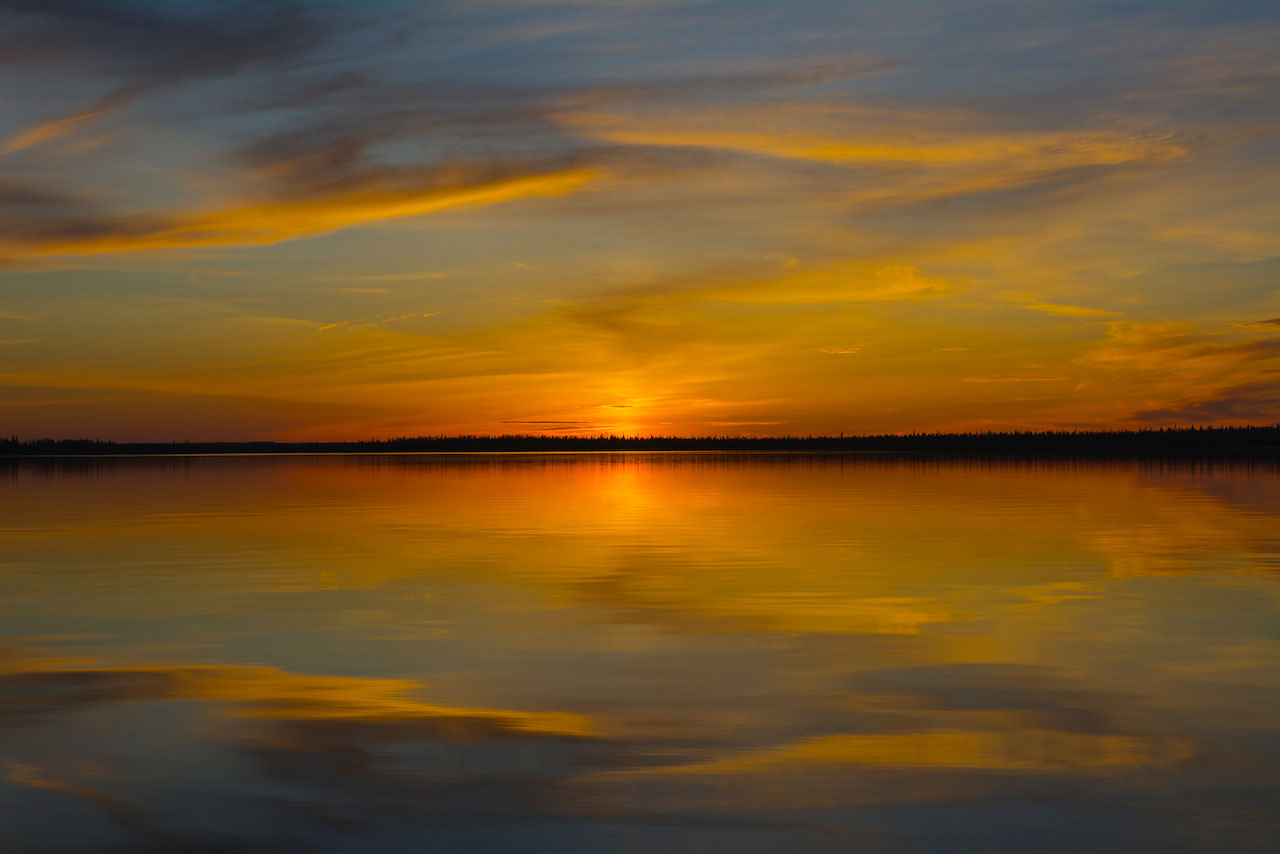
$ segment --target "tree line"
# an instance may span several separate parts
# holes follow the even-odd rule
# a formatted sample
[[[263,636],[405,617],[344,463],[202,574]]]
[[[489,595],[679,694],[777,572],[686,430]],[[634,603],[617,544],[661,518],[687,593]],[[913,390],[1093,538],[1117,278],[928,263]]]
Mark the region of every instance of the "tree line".
[[[1119,430],[996,431],[961,433],[904,433],[871,435],[739,437],[733,436],[574,436],[534,434],[426,436],[334,442],[118,442],[95,439],[0,439],[0,455],[103,455],[451,452],[669,451],[728,451],[895,452],[948,455],[1182,456],[1212,454],[1274,455],[1280,453],[1280,424],[1261,426],[1185,427]]]

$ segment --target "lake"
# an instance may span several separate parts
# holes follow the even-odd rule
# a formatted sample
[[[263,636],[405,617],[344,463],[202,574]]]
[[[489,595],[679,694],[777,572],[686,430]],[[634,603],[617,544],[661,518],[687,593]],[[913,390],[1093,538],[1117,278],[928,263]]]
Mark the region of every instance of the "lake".
[[[1280,837],[1280,476],[1274,463],[929,461],[861,455],[687,453],[262,456],[0,460],[0,845],[4,850],[523,851],[694,852],[1275,851]]]

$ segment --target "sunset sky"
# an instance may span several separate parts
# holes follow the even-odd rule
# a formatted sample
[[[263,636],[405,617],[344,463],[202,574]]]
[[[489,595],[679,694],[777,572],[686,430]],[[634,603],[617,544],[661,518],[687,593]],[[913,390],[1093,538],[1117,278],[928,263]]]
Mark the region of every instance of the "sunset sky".
[[[147,440],[340,439],[447,433],[785,434],[1273,423],[1280,415],[1280,8],[1273,0],[990,0],[788,0],[482,0],[275,2],[0,0],[0,434]]]

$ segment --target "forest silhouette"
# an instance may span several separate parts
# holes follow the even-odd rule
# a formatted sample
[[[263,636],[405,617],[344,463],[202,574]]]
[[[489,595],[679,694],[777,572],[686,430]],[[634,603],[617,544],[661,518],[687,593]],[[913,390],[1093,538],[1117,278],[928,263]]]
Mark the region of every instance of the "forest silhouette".
[[[0,439],[0,456],[395,453],[437,452],[442,453],[681,451],[905,453],[942,456],[1193,457],[1221,455],[1270,457],[1280,455],[1280,424],[1263,426],[1190,427],[1125,430],[976,432],[968,433],[914,433],[870,435],[742,437],[726,436],[643,436],[487,435],[423,436],[336,442],[119,442],[94,439]]]

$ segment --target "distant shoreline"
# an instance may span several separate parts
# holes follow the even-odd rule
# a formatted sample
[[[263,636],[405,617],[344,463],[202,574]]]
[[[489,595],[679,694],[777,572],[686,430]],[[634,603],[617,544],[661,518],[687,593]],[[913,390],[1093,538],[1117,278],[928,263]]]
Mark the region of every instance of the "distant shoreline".
[[[844,436],[720,437],[631,437],[609,436],[585,437],[522,435],[488,436],[437,436],[342,442],[117,442],[88,439],[0,439],[0,457],[155,456],[443,453],[533,453],[659,451],[898,453],[931,456],[1037,457],[1136,457],[1195,458],[1199,457],[1280,458],[1280,425],[1263,426],[1182,428],[1102,431],[1052,431]]]

